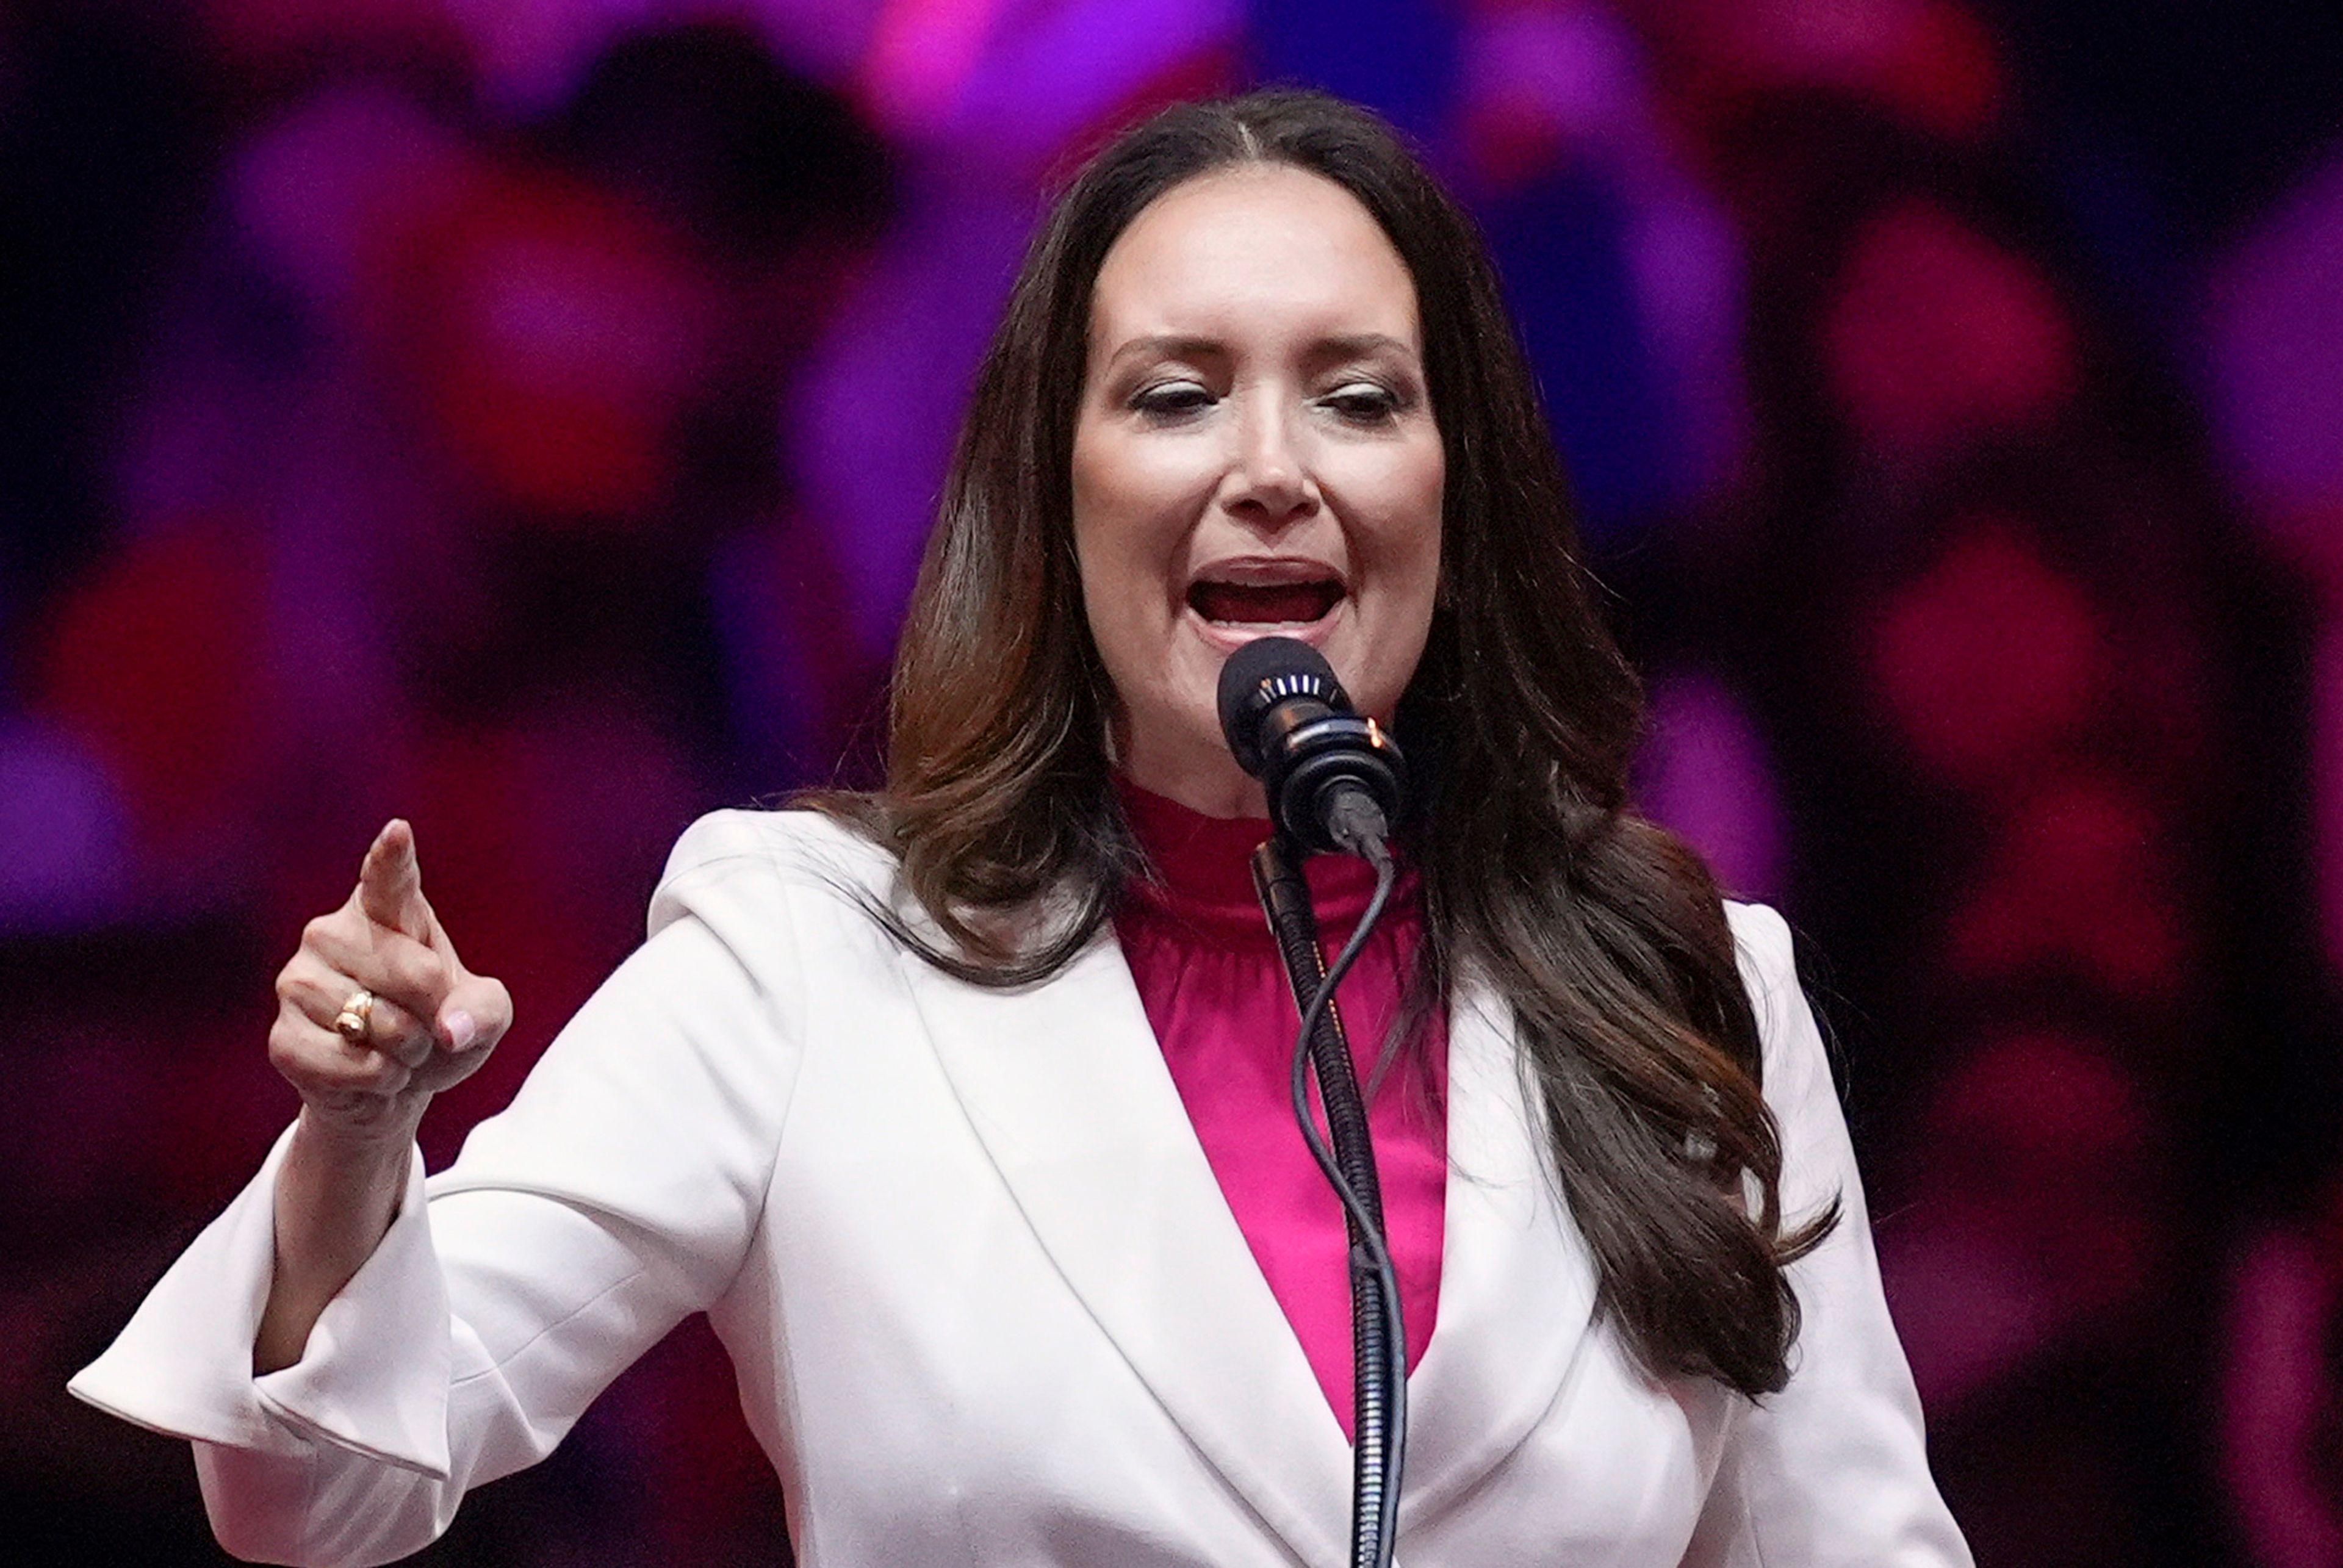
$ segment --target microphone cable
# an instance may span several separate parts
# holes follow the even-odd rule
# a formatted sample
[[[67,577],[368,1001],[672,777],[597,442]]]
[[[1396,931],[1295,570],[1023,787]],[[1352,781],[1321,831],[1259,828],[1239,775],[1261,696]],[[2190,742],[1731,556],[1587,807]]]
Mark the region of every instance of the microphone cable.
[[[1359,849],[1375,870],[1375,889],[1354,930],[1330,966],[1324,964],[1309,910],[1307,888],[1292,859],[1276,841],[1263,845],[1254,862],[1255,882],[1300,1001],[1304,976],[1317,975],[1302,1012],[1290,1072],[1292,1108],[1305,1144],[1344,1209],[1352,1238],[1355,1356],[1353,1568],[1391,1568],[1397,1533],[1397,1504],[1403,1481],[1406,1427],[1406,1344],[1397,1272],[1387,1244],[1367,1121],[1339,1017],[1331,1010],[1337,987],[1356,962],[1388,905],[1396,879],[1396,866],[1385,844],[1376,836]],[[1316,1075],[1334,1148],[1317,1127],[1308,1096],[1314,1043],[1324,1047]],[[1362,1272],[1371,1276],[1377,1302],[1373,1312],[1357,1310],[1356,1289]],[[1300,891],[1299,904],[1272,896],[1272,884],[1282,879]]]

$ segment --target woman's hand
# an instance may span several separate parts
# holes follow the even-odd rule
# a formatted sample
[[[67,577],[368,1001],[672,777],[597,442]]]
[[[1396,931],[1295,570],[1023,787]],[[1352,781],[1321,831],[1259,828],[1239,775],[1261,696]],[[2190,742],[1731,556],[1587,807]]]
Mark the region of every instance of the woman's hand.
[[[277,978],[279,1012],[270,1037],[270,1060],[303,1097],[305,1128],[353,1141],[408,1141],[429,1097],[475,1071],[511,1021],[511,1002],[502,983],[467,970],[421,890],[414,836],[408,823],[395,819],[383,829],[366,853],[357,887],[342,908],[308,922],[298,950]],[[355,1002],[365,1028],[346,1038],[335,1022]]]
[[[414,1131],[432,1095],[474,1072],[511,1022],[511,1000],[502,983],[467,970],[422,893],[412,828],[396,819],[383,829],[367,852],[357,888],[344,907],[308,923],[298,950],[277,978],[280,1010],[268,1043],[272,1061],[301,1094],[303,1111],[276,1183],[275,1271],[255,1343],[255,1373],[266,1373],[298,1362],[319,1313],[372,1254],[397,1215],[408,1176]],[[346,1010],[364,1020],[346,1037],[335,1022]]]

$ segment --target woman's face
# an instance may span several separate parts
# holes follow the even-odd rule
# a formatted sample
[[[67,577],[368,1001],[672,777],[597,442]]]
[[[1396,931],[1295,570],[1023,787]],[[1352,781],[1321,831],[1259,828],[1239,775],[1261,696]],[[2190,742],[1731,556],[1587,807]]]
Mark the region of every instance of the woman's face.
[[[1439,578],[1444,453],[1427,392],[1414,285],[1402,259],[1365,207],[1336,184],[1287,165],[1220,170],[1175,187],[1146,207],[1111,247],[1096,280],[1072,467],[1074,532],[1089,625],[1121,702],[1115,739],[1121,767],[1135,783],[1213,816],[1261,814],[1262,794],[1228,753],[1218,725],[1215,684],[1227,655],[1254,636],[1292,636],[1322,650],[1362,712],[1389,718],[1424,649]]]

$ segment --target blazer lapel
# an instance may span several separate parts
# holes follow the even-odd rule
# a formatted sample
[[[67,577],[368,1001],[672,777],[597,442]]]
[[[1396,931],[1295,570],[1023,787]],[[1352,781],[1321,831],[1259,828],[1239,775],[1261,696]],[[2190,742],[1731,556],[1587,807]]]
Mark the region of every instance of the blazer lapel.
[[[1445,1512],[1513,1452],[1546,1413],[1590,1332],[1596,1285],[1590,1259],[1554,1187],[1541,1117],[1531,1111],[1517,1064],[1510,1009],[1485,989],[1460,984],[1451,1000],[1448,1071],[1449,1171],[1438,1315],[1434,1331],[1410,1383],[1410,1434],[1401,1520],[1404,1531]]]
[[[1119,946],[1103,934],[1052,981],[1017,991],[988,991],[954,983],[911,960],[912,989],[939,1058],[991,1161],[1061,1275],[1187,1437],[1304,1563],[1337,1568],[1345,1554],[1351,1497],[1349,1449],[1302,1352],[1232,1215],[1169,1074]]]

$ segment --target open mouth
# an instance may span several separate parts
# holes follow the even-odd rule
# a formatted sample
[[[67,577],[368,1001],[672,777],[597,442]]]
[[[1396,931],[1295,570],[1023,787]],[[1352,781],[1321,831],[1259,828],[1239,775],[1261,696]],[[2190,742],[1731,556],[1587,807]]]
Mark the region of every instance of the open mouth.
[[[1212,624],[1234,627],[1289,626],[1307,625],[1325,618],[1345,596],[1342,585],[1332,578],[1310,581],[1268,584],[1248,584],[1200,580],[1188,589],[1187,603],[1201,617]]]

